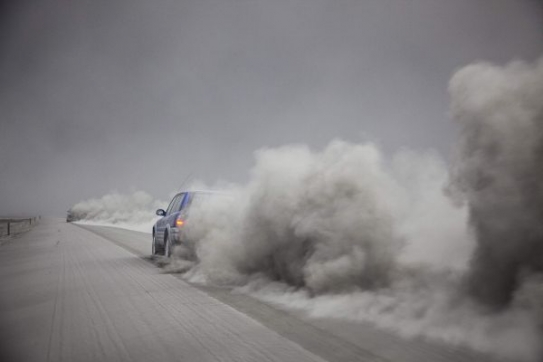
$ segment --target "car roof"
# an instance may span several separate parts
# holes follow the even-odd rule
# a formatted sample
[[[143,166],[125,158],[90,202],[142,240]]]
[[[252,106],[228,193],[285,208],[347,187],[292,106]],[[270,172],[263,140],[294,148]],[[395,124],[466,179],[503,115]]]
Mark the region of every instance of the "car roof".
[[[226,195],[227,193],[223,191],[217,190],[201,190],[195,189],[197,190],[187,190],[181,191],[176,194],[177,195],[184,193],[188,193],[193,194],[198,193],[213,194],[222,195]]]

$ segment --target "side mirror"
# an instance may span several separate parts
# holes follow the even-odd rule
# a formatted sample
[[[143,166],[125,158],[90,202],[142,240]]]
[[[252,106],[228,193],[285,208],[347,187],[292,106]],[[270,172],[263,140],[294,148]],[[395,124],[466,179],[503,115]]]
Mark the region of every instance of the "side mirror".
[[[165,216],[166,214],[166,213],[163,209],[159,209],[156,211],[156,215],[159,216]]]

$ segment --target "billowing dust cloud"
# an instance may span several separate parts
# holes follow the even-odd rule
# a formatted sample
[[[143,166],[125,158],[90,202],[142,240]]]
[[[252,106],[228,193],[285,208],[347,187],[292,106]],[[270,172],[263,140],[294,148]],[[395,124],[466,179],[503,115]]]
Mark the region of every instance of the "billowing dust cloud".
[[[124,194],[113,192],[100,198],[86,200],[78,203],[68,210],[68,218],[72,221],[76,221],[84,223],[119,226],[142,231],[150,231],[156,219],[155,211],[158,207],[162,207],[163,203],[157,202],[148,194],[142,191],[136,191],[129,194]]]
[[[303,310],[315,317],[368,321],[408,336],[420,335],[503,355],[518,360],[533,360],[539,353],[541,336],[533,303],[515,306],[499,314],[488,314],[465,291],[465,278],[472,273],[471,260],[477,245],[469,228],[467,207],[455,205],[444,191],[450,177],[446,166],[435,154],[402,151],[390,160],[384,159],[376,146],[334,141],[322,151],[313,151],[305,146],[289,146],[258,151],[250,182],[246,186],[230,188],[228,197],[213,197],[191,209],[185,231],[191,253],[183,252],[182,256],[192,255],[193,267],[184,274],[190,281],[235,286],[274,303]],[[187,264],[184,259],[179,265],[184,272]]]
[[[305,146],[290,146],[258,151],[250,182],[246,186],[231,189],[231,199],[215,200],[194,212],[194,218],[187,223],[187,237],[191,240],[197,264],[186,274],[192,281],[238,285],[269,300],[292,307],[298,307],[318,317],[339,317],[369,321],[407,335],[422,335],[472,347],[518,360],[534,360],[541,356],[543,288],[543,186],[539,162],[542,158],[543,96],[543,66],[541,62],[533,66],[517,62],[503,67],[486,64],[471,65],[459,71],[451,80],[452,114],[462,129],[451,173],[441,159],[433,154],[403,150],[390,160],[385,159],[373,144],[361,145],[335,141],[322,151],[313,151]]]
[[[469,221],[478,242],[467,279],[469,293],[484,303],[502,308],[511,303],[526,282],[543,279],[543,60],[534,65],[517,62],[512,63],[503,68],[484,63],[468,66],[457,73],[452,79],[450,85],[453,115],[461,127],[460,144],[453,175],[451,189],[457,197],[466,202],[469,209]]]
[[[374,290],[388,287],[396,277],[400,260],[407,264],[425,263],[434,268],[460,268],[466,264],[471,248],[465,236],[465,211],[455,208],[443,194],[441,187],[446,180],[445,168],[439,159],[432,155],[399,154],[389,165],[383,159],[378,149],[372,144],[360,145],[334,141],[321,152],[313,152],[305,146],[289,146],[258,151],[250,183],[244,187],[232,189],[228,198],[209,199],[201,208],[193,209],[187,224],[187,239],[197,240],[196,253],[199,261],[198,270],[213,282],[224,281],[226,274],[235,277],[227,283],[245,283],[247,278],[256,274],[297,287],[302,287],[316,294],[327,292],[346,292],[358,290]],[[450,246],[441,248],[433,247],[436,225],[455,225],[445,237]],[[409,183],[411,188],[406,188],[402,183]],[[430,216],[436,224],[428,223]]]

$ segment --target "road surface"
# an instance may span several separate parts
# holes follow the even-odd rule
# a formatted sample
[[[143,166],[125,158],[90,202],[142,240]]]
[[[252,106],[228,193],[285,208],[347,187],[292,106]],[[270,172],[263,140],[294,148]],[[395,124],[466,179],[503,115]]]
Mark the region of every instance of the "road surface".
[[[419,340],[409,341],[362,324],[327,320],[311,320],[292,312],[281,310],[245,295],[233,293],[229,289],[190,285],[175,274],[166,274],[150,261],[150,235],[142,233],[114,228],[68,224],[59,219],[44,219],[34,229],[0,246],[0,361],[287,361],[317,361],[344,362],[348,361],[441,362],[491,361],[490,357]]]

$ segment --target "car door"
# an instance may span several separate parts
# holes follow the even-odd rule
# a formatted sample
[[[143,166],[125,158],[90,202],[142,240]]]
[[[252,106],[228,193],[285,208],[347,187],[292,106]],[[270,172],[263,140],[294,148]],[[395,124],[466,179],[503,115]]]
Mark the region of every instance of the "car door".
[[[157,227],[155,231],[156,236],[156,240],[161,244],[163,244],[164,238],[164,233],[168,226],[169,215],[170,217],[172,212],[177,202],[178,203],[180,198],[182,194],[178,194],[173,198],[168,207],[166,211],[166,215],[157,221]]]
[[[164,221],[165,225],[164,232],[166,232],[168,228],[176,226],[175,225],[175,224],[177,217],[178,217],[181,206],[185,198],[186,193],[180,193],[182,194],[178,194],[166,212],[166,216],[164,217]]]

